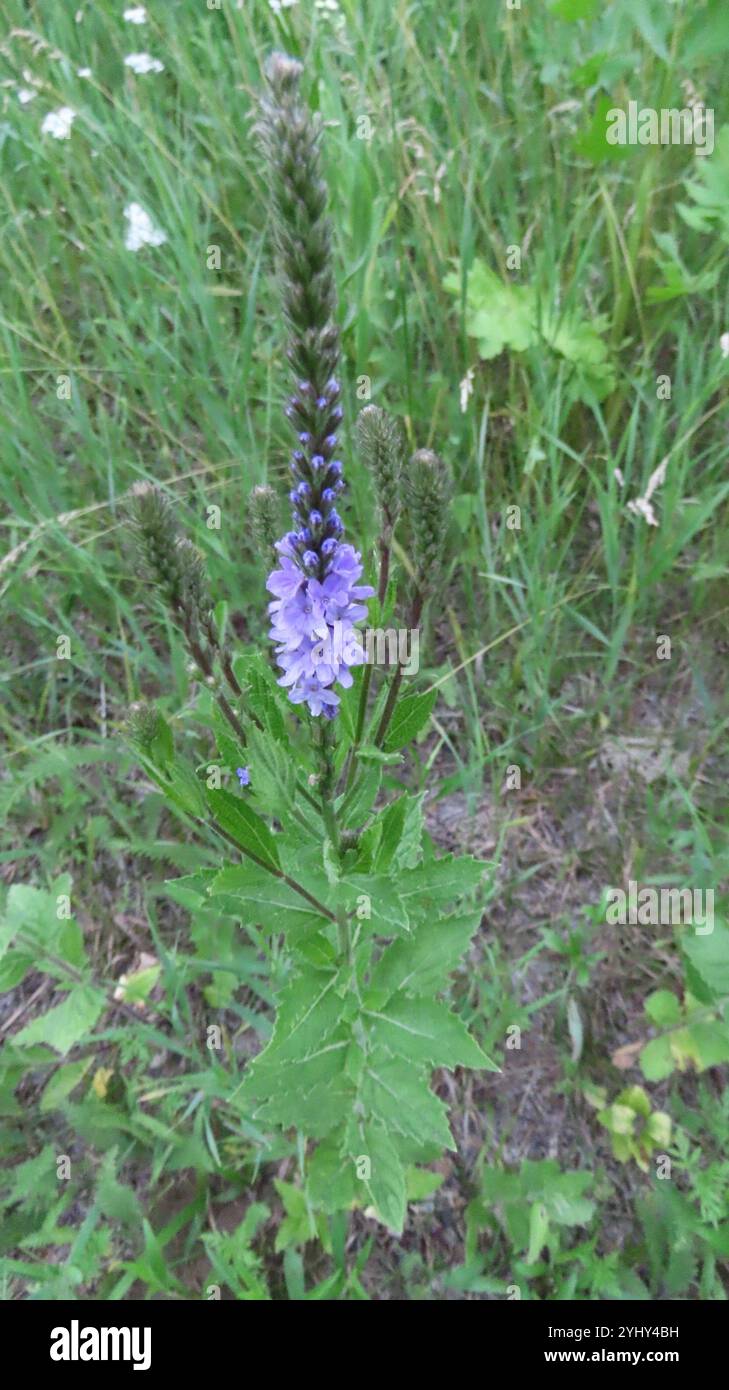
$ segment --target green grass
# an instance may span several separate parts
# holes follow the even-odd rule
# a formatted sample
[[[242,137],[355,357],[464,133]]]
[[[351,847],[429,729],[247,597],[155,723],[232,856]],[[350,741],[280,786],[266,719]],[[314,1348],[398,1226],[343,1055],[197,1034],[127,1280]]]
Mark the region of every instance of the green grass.
[[[59,872],[71,872],[104,978],[116,978],[102,923],[165,956],[166,1006],[194,1076],[206,1060],[185,1040],[185,989],[211,946],[206,939],[187,975],[184,920],[174,917],[171,949],[160,880],[195,863],[195,846],[178,846],[158,798],[142,789],[117,732],[133,699],[152,694],[187,733],[194,695],[179,639],[149,607],[128,525],[126,494],[139,479],[168,487],[242,642],[266,640],[264,590],[245,515],[248,490],[266,478],[283,489],[289,440],[281,409],[286,376],[267,221],[267,179],[253,129],[263,61],[274,46],[303,57],[309,101],[322,113],[339,277],[348,429],[358,408],[358,379],[369,378],[373,400],[402,416],[411,445],[437,447],[456,481],[447,582],[421,648],[425,679],[442,690],[424,757],[440,796],[464,791],[472,813],[491,792],[508,819],[532,813],[499,797],[507,764],[521,766],[524,787],[538,797],[567,772],[588,780],[604,735],[642,732],[647,700],[661,709],[657,724],[692,750],[687,776],[658,790],[638,784],[617,842],[596,854],[602,882],[637,863],[647,873],[726,878],[726,827],[720,787],[729,713],[720,677],[729,611],[729,483],[726,466],[729,365],[718,344],[729,325],[725,271],[729,204],[704,231],[683,216],[703,163],[686,147],[637,148],[618,161],[590,159],[588,137],[598,100],[682,106],[687,79],[715,110],[716,133],[729,118],[722,86],[729,32],[721,3],[575,5],[576,23],[549,2],[509,11],[500,0],[341,0],[336,14],[303,3],[275,14],[265,2],[208,10],[202,0],[151,4],[146,27],[124,24],[121,1],[65,6],[6,0],[1,34],[0,369],[3,662],[0,720],[6,748],[0,795],[9,830],[0,861],[8,880],[48,886]],[[465,272],[477,257],[510,286],[532,286],[542,321],[599,323],[615,385],[601,400],[579,399],[572,365],[543,340],[483,362],[467,329]],[[374,543],[370,484],[348,452],[348,529],[367,552]],[[160,1120],[208,1144],[213,1098],[197,1104],[193,1082]],[[124,206],[139,201],[168,239],[135,255],[124,247]],[[626,510],[665,459],[666,479],[654,497],[658,528]],[[497,944],[464,1008],[487,1009],[491,978],[506,973]],[[65,104],[78,113],[68,142],[40,134],[42,117]],[[165,73],[134,77],[122,58],[143,49],[164,60]],[[687,292],[666,300],[655,296],[667,255]],[[250,957],[244,1016],[267,999]],[[110,1042],[121,1072],[138,1061],[119,1027]],[[672,661],[656,660],[658,634],[672,638]],[[459,383],[473,369],[473,393],[462,411]],[[449,294],[443,280],[459,266],[463,293]],[[506,269],[507,247],[522,248],[521,271]],[[71,661],[57,660],[57,638],[71,637]],[[657,396],[657,378],[670,376],[670,400]],[[506,525],[508,507],[520,507],[521,529]],[[221,507],[220,530],[207,526],[210,506]],[[220,248],[221,269],[208,269],[209,247]],[[37,97],[21,106],[16,89],[31,86]],[[664,248],[673,235],[681,266]]]

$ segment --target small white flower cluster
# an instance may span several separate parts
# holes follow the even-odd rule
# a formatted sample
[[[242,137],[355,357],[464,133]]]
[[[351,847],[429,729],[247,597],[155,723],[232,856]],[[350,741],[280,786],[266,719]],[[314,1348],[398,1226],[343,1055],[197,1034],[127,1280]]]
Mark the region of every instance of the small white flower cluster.
[[[137,75],[145,74],[153,72],[158,73],[164,71],[164,64],[158,59],[154,58],[147,53],[135,53],[127,56],[124,60],[124,65],[129,68]]]
[[[45,116],[41,125],[41,133],[49,135],[56,139],[69,139],[73,121],[76,115],[75,111],[69,107],[65,106],[54,112],[50,112]]]
[[[144,245],[158,246],[166,242],[168,236],[162,231],[155,227],[148,213],[137,203],[129,203],[124,210],[124,215],[127,219],[128,225],[124,242],[126,249],[135,252],[139,251]]]
[[[156,226],[142,205],[131,201],[124,209],[124,215],[127,221],[124,243],[126,249],[135,253],[145,246],[159,246],[167,241],[167,234]],[[70,138],[73,123],[77,113],[71,106],[63,106],[47,113],[41,122],[41,133],[57,140]],[[147,53],[135,53],[125,56],[124,64],[136,74],[159,73],[164,71],[164,63]],[[146,7],[140,5],[127,8],[123,14],[124,21],[131,24],[142,25],[148,21]],[[35,99],[37,93],[33,88],[24,86],[17,89],[17,101],[24,106]],[[93,77],[90,67],[82,67],[77,70],[77,77],[87,79]],[[279,4],[286,7],[297,0],[279,0]],[[32,74],[24,72],[23,77],[32,81]]]

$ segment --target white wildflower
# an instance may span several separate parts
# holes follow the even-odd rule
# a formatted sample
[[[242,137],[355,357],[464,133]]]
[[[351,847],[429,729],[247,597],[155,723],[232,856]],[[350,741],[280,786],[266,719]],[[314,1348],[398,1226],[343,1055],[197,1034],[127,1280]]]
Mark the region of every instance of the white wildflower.
[[[158,73],[164,71],[164,64],[159,60],[146,53],[129,54],[124,60],[125,65],[133,70],[137,75],[153,72]]]
[[[77,70],[77,76],[81,78],[89,78],[92,76],[92,72],[91,68],[87,67],[83,67]]]
[[[624,485],[624,478],[621,470],[616,466],[613,471],[613,475],[616,480],[621,489]]]
[[[721,335],[719,342],[721,353],[723,358],[729,357],[729,331]]]
[[[460,407],[461,413],[465,413],[469,399],[473,392],[474,368],[469,368],[459,385],[460,395]]]
[[[134,6],[126,9],[123,14],[123,19],[127,22],[136,25],[142,25],[146,23],[147,19],[147,14],[145,6]]]
[[[41,126],[41,133],[50,135],[56,139],[69,139],[73,121],[76,115],[75,111],[69,107],[63,107],[55,112],[49,112],[45,117]]]
[[[166,234],[154,226],[148,213],[138,203],[130,203],[124,210],[124,215],[127,219],[129,224],[125,236],[125,248],[136,253],[144,245],[158,246],[166,242],[167,238]]]
[[[21,105],[25,105],[31,102],[36,97],[37,93],[31,89],[25,88],[19,88],[17,92],[17,99]]]
[[[668,459],[666,457],[651,475],[644,495],[628,502],[627,507],[633,514],[643,516],[647,524],[658,527],[659,523],[657,519],[650,499],[655,491],[662,485],[665,479]]]
[[[284,9],[290,8],[297,4],[299,0],[269,0],[269,6],[274,12],[279,13]]]

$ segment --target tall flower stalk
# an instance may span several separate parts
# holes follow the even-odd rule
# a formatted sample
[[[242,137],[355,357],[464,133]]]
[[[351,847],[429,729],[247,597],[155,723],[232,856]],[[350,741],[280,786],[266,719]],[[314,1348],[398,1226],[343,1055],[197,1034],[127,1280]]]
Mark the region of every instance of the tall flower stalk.
[[[215,762],[207,750],[194,770],[175,748],[174,731],[159,712],[142,705],[132,711],[127,732],[144,769],[193,832],[213,830],[227,858],[185,878],[186,896],[252,933],[273,936],[284,985],[277,991],[275,1023],[265,1046],[230,1084],[237,1106],[246,1106],[265,1158],[266,1135],[279,1130],[278,1153],[292,1130],[314,1236],[320,1217],[359,1206],[400,1234],[406,1218],[408,1169],[454,1147],[445,1104],[429,1087],[433,1067],[494,1067],[458,1015],[437,997],[480,926],[481,911],[453,905],[478,891],[484,867],[469,857],[438,859],[424,852],[421,798],[402,787],[387,800],[382,770],[429,723],[435,693],[401,693],[402,664],[384,680],[369,718],[370,664],[363,672],[356,719],[339,702],[363,656],[357,630],[375,590],[362,582],[361,556],[345,538],[340,511],[345,488],[338,438],[342,420],[338,332],[330,229],[319,159],[320,126],[301,98],[302,65],[279,54],[269,63],[260,127],[272,192],[272,218],[293,385],[286,409],[293,431],[290,531],[279,536],[277,497],[269,486],[253,489],[247,526],[267,567],[271,633],[281,674],[276,680],[255,649],[232,655],[217,625],[201,556],[179,533],[169,504],[160,491],[142,487],[135,498],[136,520],[151,574],[166,601],[214,703],[201,697],[205,738],[216,742]],[[392,565],[395,529],[403,521],[411,574],[406,601],[411,628],[417,626],[440,574],[448,500],[447,474],[437,455],[419,450],[405,466],[402,430],[377,406],[362,410],[357,427],[358,453],[373,482],[379,515],[378,621],[395,607],[399,575]],[[290,716],[303,706],[311,717],[303,723]],[[337,794],[339,776],[349,785]]]
[[[363,571],[360,555],[344,539],[344,526],[336,505],[345,487],[342,462],[336,455],[343,412],[339,379],[339,334],[336,322],[336,290],[332,259],[332,239],[319,153],[320,126],[303,102],[300,93],[301,63],[278,53],[268,63],[269,92],[263,103],[259,128],[272,176],[272,221],[288,340],[287,355],[295,385],[284,410],[297,436],[290,461],[292,529],[275,544],[280,564],[270,575],[266,586],[275,597],[269,606],[278,664],[284,673],[280,680],[293,703],[305,703],[313,716],[335,717],[340,702],[335,685],[346,688],[352,685],[351,667],[364,659],[353,627],[368,611],[362,600],[375,594],[372,587],[358,583]]]

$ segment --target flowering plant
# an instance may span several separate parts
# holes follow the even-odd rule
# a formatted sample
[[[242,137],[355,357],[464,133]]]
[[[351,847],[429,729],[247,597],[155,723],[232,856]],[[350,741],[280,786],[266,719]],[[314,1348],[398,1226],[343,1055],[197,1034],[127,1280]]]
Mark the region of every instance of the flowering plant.
[[[270,1040],[247,1067],[241,1090],[258,1133],[295,1132],[309,1208],[331,1213],[363,1204],[395,1232],[403,1230],[413,1165],[430,1162],[454,1146],[444,1103],[429,1086],[433,1067],[494,1067],[456,1013],[438,998],[478,928],[482,911],[472,904],[486,869],[472,857],[436,856],[424,828],[423,801],[393,779],[404,748],[429,722],[436,694],[403,688],[407,664],[399,658],[377,684],[358,624],[368,616],[383,622],[396,612],[398,583],[390,565],[395,528],[403,525],[408,562],[407,619],[416,630],[440,572],[447,520],[448,478],[438,455],[420,449],[406,463],[402,431],[386,412],[370,404],[356,422],[358,453],[372,480],[378,507],[377,589],[363,582],[363,558],[346,538],[340,510],[347,491],[338,440],[343,414],[331,235],[320,163],[320,128],[301,96],[301,64],[277,54],[270,60],[259,129],[270,169],[273,223],[293,388],[285,411],[293,427],[291,530],[279,536],[277,497],[270,487],[255,488],[250,501],[250,526],[267,561],[270,627],[278,678],[260,651],[232,654],[214,610],[201,558],[188,540],[179,536],[171,506],[160,490],[142,486],[135,499],[136,521],[148,566],[182,632],[196,671],[210,692],[210,723],[219,758],[196,774],[175,751],[172,729],[155,709],[140,705],[131,712],[129,734],[144,767],[184,818],[211,825],[227,853],[225,860],[183,880],[187,902],[213,903],[255,935],[260,930],[282,945],[276,957],[276,1017]]]

